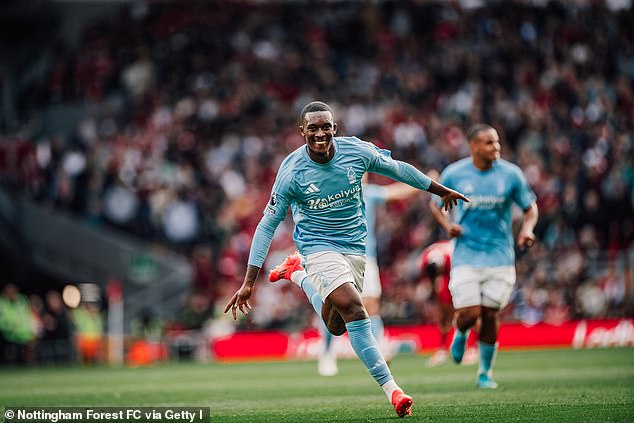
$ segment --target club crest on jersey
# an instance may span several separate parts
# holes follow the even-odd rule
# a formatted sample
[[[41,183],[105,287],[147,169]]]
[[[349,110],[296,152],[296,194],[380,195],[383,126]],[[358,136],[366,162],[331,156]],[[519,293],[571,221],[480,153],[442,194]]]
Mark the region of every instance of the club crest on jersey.
[[[356,183],[357,181],[357,176],[352,167],[348,167],[347,170],[347,175],[349,182],[351,185]]]

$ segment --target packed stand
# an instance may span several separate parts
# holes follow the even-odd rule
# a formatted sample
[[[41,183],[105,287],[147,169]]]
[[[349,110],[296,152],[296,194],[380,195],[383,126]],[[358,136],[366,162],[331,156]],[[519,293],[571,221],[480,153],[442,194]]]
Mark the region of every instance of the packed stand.
[[[520,164],[537,195],[540,214],[537,246],[519,258],[517,289],[504,318],[557,323],[574,318],[631,315],[634,166],[634,45],[632,8],[612,11],[601,1],[561,5],[552,1],[536,7],[523,2],[495,2],[485,7],[462,9],[460,3],[342,2],[320,4],[308,12],[304,3],[147,3],[123,6],[117,19],[87,25],[76,51],[60,45],[45,79],[20,93],[20,118],[28,123],[40,108],[65,103],[104,105],[99,116],[86,115],[68,138],[46,134],[35,137],[41,174],[27,189],[39,201],[69,210],[95,225],[113,226],[152,242],[163,243],[191,256],[197,271],[196,290],[210,296],[212,314],[218,317],[229,295],[241,284],[251,238],[266,203],[278,166],[287,154],[304,143],[297,130],[297,113],[306,102],[319,98],[335,105],[340,133],[372,141],[425,171],[438,170],[468,154],[464,129],[474,122],[487,122],[497,128],[503,141],[503,156]],[[419,200],[385,207],[378,215],[379,262],[384,285],[383,312],[386,324],[426,322],[433,319],[433,302],[416,266],[416,253],[444,235],[436,227],[427,209],[428,195]],[[303,327],[312,317],[300,291],[289,285],[260,282],[252,321],[240,323],[244,328]],[[292,223],[287,221],[278,228],[266,266],[273,266],[292,250]]]

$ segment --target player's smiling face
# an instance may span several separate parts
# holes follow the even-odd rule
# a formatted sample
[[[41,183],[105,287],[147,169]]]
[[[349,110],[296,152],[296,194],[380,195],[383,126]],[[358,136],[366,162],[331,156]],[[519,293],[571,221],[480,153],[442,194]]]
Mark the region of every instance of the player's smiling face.
[[[498,134],[495,129],[487,129],[479,132],[475,139],[471,143],[472,152],[475,157],[485,164],[489,164],[500,158],[500,152],[501,146]]]
[[[332,114],[328,111],[316,111],[306,113],[304,119],[303,125],[300,126],[300,131],[305,139],[310,157],[317,162],[324,163],[331,159],[334,153],[334,148],[332,144],[332,139],[336,133],[337,125],[334,121]]]

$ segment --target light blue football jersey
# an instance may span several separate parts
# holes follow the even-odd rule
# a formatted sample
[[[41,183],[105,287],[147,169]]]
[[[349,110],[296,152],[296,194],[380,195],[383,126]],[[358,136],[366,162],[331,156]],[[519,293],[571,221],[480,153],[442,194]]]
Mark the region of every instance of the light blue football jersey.
[[[473,266],[509,266],[515,263],[514,241],[511,225],[511,209],[513,203],[517,204],[522,210],[526,210],[536,199],[521,170],[518,166],[502,159],[495,161],[490,169],[483,171],[476,168],[469,157],[449,165],[441,174],[440,183],[462,193],[469,198],[470,202],[459,202],[452,212],[452,220],[462,226],[463,234],[457,238],[452,260],[452,266],[468,265]],[[441,201],[436,202],[440,205]]]
[[[249,257],[249,264],[261,267],[267,254],[275,229],[284,218],[290,205],[295,226],[293,237],[300,254],[305,255],[323,251],[331,251],[354,255],[364,255],[366,250],[367,224],[362,197],[361,178],[367,171],[377,173],[427,191],[432,181],[428,177],[409,164],[393,159],[389,151],[380,149],[373,144],[354,137],[333,137],[335,154],[329,162],[322,164],[313,161],[309,156],[305,144],[293,152],[282,162],[273,186],[270,198],[254,236]]]
[[[365,212],[367,223],[366,254],[369,257],[377,257],[377,243],[375,225],[376,227],[376,213],[377,207],[385,202],[387,190],[384,186],[372,184],[367,184],[363,186],[363,198],[365,205]]]

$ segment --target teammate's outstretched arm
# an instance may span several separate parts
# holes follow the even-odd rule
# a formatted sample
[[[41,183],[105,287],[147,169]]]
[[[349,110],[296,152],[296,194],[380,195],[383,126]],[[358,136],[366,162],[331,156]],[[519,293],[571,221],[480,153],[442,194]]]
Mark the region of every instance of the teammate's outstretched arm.
[[[403,183],[396,182],[391,184],[385,185],[385,196],[384,201],[388,202],[400,200],[405,200],[410,198],[420,193],[419,189]]]
[[[368,171],[386,176],[419,189],[424,190],[441,197],[444,209],[447,210],[451,209],[458,204],[458,200],[469,202],[468,198],[461,193],[445,186],[433,180],[426,175],[411,164],[391,158],[389,154],[377,149],[375,160],[371,165]]]
[[[449,210],[458,205],[458,200],[461,200],[465,202],[469,202],[469,199],[459,192],[449,188],[433,180],[432,181],[428,191],[433,194],[440,196],[443,202],[443,206],[444,210]]]

